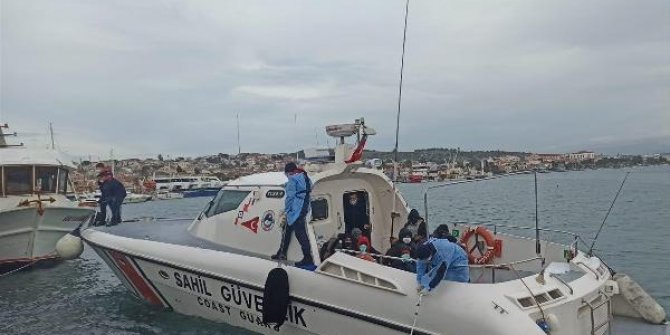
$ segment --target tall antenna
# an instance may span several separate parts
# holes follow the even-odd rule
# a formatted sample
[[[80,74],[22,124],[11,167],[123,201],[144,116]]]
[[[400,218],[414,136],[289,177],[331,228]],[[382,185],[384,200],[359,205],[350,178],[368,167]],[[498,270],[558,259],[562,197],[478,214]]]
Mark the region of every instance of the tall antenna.
[[[297,113],[294,113],[294,133],[296,137],[297,135]],[[297,163],[299,158],[298,149],[298,142],[296,139],[295,143],[296,157],[296,163]]]
[[[404,22],[403,37],[401,63],[400,73],[399,90],[397,110],[396,125],[395,143],[394,150],[394,163],[393,182],[397,181],[398,169],[397,165],[398,159],[399,128],[400,114],[401,110],[402,90],[403,79],[405,50],[408,15],[409,0],[406,1]]]
[[[51,143],[51,149],[54,150],[55,150],[55,146],[54,137],[53,131],[52,122],[49,122],[49,127]]]
[[[114,152],[113,148],[112,147],[110,150],[110,162],[112,174],[116,173],[115,172]]]
[[[242,154],[241,153],[240,136],[240,128],[239,117],[239,113],[237,113],[237,137],[238,151],[238,155]]]
[[[625,176],[612,202],[594,238],[587,254],[592,257],[594,247],[603,228],[606,222],[607,218],[608,218],[621,191],[631,171],[627,171]]]
[[[540,244],[540,223],[539,219],[537,215],[537,171],[533,171],[533,176],[535,179],[535,253],[539,256],[542,252],[542,247]]]
[[[402,93],[402,89],[404,66],[404,61],[407,29],[408,15],[409,0],[406,0],[403,34],[403,38],[400,73],[399,88],[396,122],[396,128],[393,164],[393,201],[391,217],[391,233],[390,238],[394,237],[393,236],[395,220],[398,215],[396,205],[396,193],[397,195],[396,184],[398,176],[398,155],[399,127]]]

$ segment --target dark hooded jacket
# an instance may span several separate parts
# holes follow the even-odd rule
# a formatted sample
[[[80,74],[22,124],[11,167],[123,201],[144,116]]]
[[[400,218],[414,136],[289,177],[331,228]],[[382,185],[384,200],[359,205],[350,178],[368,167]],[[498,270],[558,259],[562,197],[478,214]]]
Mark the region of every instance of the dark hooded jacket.
[[[104,205],[108,204],[111,205],[120,205],[123,201],[127,194],[125,188],[121,182],[114,178],[111,178],[101,184],[100,188],[101,190],[101,194],[100,203]]]
[[[399,239],[391,247],[385,255],[398,258],[407,258],[407,260],[391,259],[386,262],[388,266],[389,265],[395,268],[400,269],[407,271],[414,272],[415,268],[414,262],[409,259],[415,257],[415,247],[413,242],[406,244],[401,240],[405,237],[412,237],[412,234],[410,230],[404,228],[399,231]]]
[[[407,222],[404,227],[412,232],[412,237],[414,241],[425,241],[428,237],[428,232],[425,220],[421,217],[416,209],[412,209],[408,215]],[[419,224],[418,221],[422,221]]]

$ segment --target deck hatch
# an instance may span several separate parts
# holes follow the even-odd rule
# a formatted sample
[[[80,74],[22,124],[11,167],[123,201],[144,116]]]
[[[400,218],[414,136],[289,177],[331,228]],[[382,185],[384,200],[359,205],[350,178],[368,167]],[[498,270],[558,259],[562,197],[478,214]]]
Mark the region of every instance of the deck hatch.
[[[397,293],[404,294],[395,283],[389,280],[383,279],[371,274],[362,272],[352,268],[326,260],[320,267],[317,272],[327,275],[358,283],[364,285],[395,292]]]
[[[549,303],[555,300],[563,298],[564,294],[557,288],[546,292],[542,292],[537,294],[533,296],[529,296],[517,298],[511,298],[515,299],[522,308],[530,308],[536,306],[536,303],[542,305]]]

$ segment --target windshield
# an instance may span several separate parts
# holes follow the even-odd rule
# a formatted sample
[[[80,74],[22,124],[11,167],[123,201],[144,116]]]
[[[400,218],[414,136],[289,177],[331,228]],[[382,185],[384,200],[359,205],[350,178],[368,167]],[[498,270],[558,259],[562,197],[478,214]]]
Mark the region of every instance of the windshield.
[[[32,187],[31,187],[33,175],[33,171],[32,167],[26,166],[20,167],[5,167],[4,170],[5,185],[7,194],[28,194],[33,192]]]
[[[242,202],[246,198],[250,191],[233,190],[225,190],[221,189],[218,193],[216,197],[211,202],[209,207],[206,211],[206,216],[209,217],[222,213],[237,209]]]

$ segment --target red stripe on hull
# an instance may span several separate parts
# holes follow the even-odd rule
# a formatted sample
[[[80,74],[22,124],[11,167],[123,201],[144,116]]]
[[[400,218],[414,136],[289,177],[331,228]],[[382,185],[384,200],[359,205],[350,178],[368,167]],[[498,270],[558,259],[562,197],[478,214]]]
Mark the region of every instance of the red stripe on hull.
[[[152,304],[165,307],[164,303],[162,301],[149,285],[136,270],[129,259],[123,254],[109,249],[109,254],[111,255],[113,260],[129,281],[142,296],[147,301]]]

